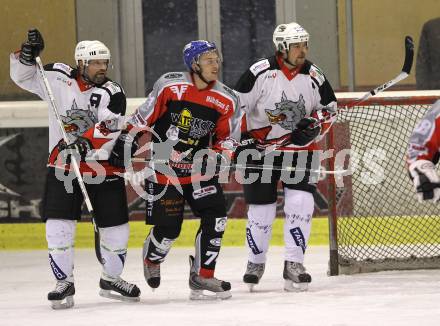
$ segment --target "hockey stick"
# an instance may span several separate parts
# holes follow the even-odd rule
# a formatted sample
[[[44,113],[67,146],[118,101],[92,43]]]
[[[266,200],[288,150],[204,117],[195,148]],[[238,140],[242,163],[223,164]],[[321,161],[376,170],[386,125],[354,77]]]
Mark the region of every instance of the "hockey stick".
[[[371,90],[366,93],[360,98],[350,102],[337,110],[336,112],[329,113],[329,115],[318,120],[314,125],[319,125],[323,123],[327,122],[333,119],[339,113],[357,105],[365,101],[371,97],[376,95],[380,93],[401,81],[408,77],[410,73],[413,64],[414,50],[414,44],[413,40],[410,36],[406,36],[404,41],[405,49],[405,56],[403,66],[401,71],[396,77],[377,87]]]
[[[100,237],[99,230],[96,224],[94,212],[84,181],[80,172],[79,166],[75,156],[71,156],[71,164],[78,181],[78,183],[82,193],[88,210],[91,215],[94,228],[95,248],[96,257],[101,264],[103,264],[103,261],[100,249]],[[55,100],[53,93],[46,75],[44,69],[41,59],[39,56],[36,57],[37,69],[39,72],[45,88],[46,93],[49,99],[50,106],[56,118],[56,120],[61,131],[64,140],[67,145],[70,143],[64,128]]]
[[[409,76],[412,67],[414,54],[414,44],[413,39],[409,36],[405,36],[405,57],[403,66],[401,71],[396,77],[385,83],[367,92],[364,96],[357,100],[349,104],[345,107],[352,107],[385,90],[401,81]]]

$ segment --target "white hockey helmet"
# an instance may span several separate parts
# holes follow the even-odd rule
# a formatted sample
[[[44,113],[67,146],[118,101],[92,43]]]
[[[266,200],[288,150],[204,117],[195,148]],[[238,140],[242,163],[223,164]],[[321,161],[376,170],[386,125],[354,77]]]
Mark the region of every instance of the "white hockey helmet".
[[[309,38],[309,34],[303,27],[293,21],[292,23],[278,25],[275,30],[273,34],[273,41],[277,51],[282,51],[284,50],[288,52],[290,44],[304,42],[308,42]]]
[[[75,59],[77,66],[80,60],[83,60],[84,64],[87,65],[89,60],[109,60],[110,62],[111,57],[110,50],[101,42],[97,40],[89,41],[91,40],[80,41],[76,46],[75,51]]]

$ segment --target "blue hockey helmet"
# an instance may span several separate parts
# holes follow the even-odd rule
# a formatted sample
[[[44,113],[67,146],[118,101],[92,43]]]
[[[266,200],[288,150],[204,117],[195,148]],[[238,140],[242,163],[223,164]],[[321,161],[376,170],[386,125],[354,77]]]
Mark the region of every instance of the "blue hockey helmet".
[[[215,51],[220,55],[216,46],[215,43],[204,40],[198,40],[194,41],[189,42],[191,43],[186,44],[183,50],[183,59],[186,66],[192,72],[192,64],[198,62],[200,56],[204,53]]]

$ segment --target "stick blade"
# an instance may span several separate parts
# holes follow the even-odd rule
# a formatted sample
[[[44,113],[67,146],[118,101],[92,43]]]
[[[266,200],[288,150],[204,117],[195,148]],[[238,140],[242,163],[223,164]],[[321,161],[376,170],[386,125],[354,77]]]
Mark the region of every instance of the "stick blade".
[[[406,36],[405,39],[405,57],[404,64],[402,70],[404,72],[408,74],[410,74],[411,69],[413,64],[414,50],[414,42],[411,36]]]

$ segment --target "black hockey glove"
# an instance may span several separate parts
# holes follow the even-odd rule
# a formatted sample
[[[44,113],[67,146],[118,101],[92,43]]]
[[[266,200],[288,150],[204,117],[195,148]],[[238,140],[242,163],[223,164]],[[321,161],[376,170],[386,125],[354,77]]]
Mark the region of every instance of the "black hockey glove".
[[[75,151],[79,154],[81,161],[85,161],[88,152],[92,150],[94,148],[93,147],[90,141],[86,138],[82,137],[78,137],[76,141],[68,145],[63,141],[59,142],[58,148],[60,152],[65,151],[66,154],[71,154],[71,151]],[[70,162],[70,155],[68,155],[66,159],[66,163],[69,164]]]
[[[19,60],[22,64],[30,66],[36,63],[35,59],[40,53],[44,48],[44,41],[42,36],[40,32],[36,29],[32,29],[28,31],[28,40],[22,44],[21,49],[19,56]]]
[[[317,120],[313,118],[303,118],[298,122],[297,127],[291,134],[291,144],[299,146],[304,146],[313,141],[320,133],[321,129],[320,125],[316,126],[315,124]]]
[[[139,148],[139,143],[138,141],[140,137],[139,134],[133,137],[127,130],[123,130],[120,135],[116,141],[108,160],[109,164],[116,167],[124,168],[130,164],[131,158],[136,152]],[[123,155],[126,153],[130,153],[130,157],[126,157],[129,155]]]
[[[34,57],[40,56],[39,55],[42,50],[43,52],[44,46],[44,41],[42,36],[40,32],[36,29],[30,29],[28,32],[28,43],[30,43],[33,48],[33,53]]]
[[[28,42],[26,42],[22,44],[21,49],[19,56],[19,61],[23,64],[29,66],[35,65],[36,61],[35,62],[35,57],[33,53],[33,49],[32,45]]]

